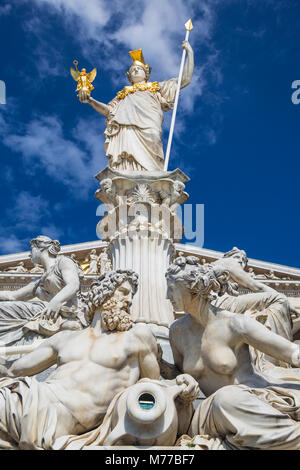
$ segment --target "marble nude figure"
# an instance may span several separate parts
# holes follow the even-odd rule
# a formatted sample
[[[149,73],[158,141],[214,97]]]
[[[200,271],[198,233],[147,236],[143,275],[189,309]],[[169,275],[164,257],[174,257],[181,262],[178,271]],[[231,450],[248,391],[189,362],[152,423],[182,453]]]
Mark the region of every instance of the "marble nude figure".
[[[163,377],[170,379],[183,372],[194,376],[206,397],[194,414],[186,441],[194,442],[200,448],[245,449],[300,449],[300,387],[299,382],[300,350],[298,345],[275,333],[249,315],[229,311],[214,304],[216,296],[227,292],[232,293],[233,289],[229,271],[217,264],[204,266],[200,265],[197,257],[177,258],[167,271],[168,289],[168,297],[177,311],[187,311],[186,315],[172,324],[170,330],[170,342],[174,357],[175,365],[170,365],[161,358],[161,370]],[[257,368],[251,359],[251,347],[279,361],[290,364],[289,374],[279,379],[278,366],[270,363],[267,374]],[[282,302],[288,310],[288,300],[282,295]]]
[[[185,374],[178,375],[173,381],[159,382],[158,347],[154,335],[147,326],[140,324],[134,325],[130,317],[130,305],[138,284],[137,275],[129,270],[118,270],[103,275],[92,286],[85,298],[90,307],[91,325],[82,331],[62,331],[45,340],[36,350],[15,361],[8,369],[4,366],[0,366],[0,372],[4,377],[0,382],[0,449],[80,449],[107,443],[134,443],[140,440],[143,433],[146,443],[155,444],[161,435],[163,427],[168,420],[170,426],[164,431],[167,441],[186,431],[191,417],[192,403],[199,393],[197,382]],[[157,429],[152,424],[148,433],[145,433],[145,421],[135,409],[135,403],[130,401],[135,394],[150,389],[158,398],[162,394],[166,387],[165,401],[178,398],[176,405],[171,409],[161,411],[162,419]],[[54,364],[58,366],[44,382],[39,382],[32,376]],[[125,414],[126,430],[122,433],[117,427],[118,420],[114,415],[120,400],[119,412]],[[136,422],[141,419],[140,427]],[[125,402],[122,393],[126,393]]]
[[[235,247],[224,255],[212,264],[227,270],[230,274],[230,278],[240,287],[245,288],[252,293],[236,295],[233,290],[232,294],[226,293],[216,298],[213,303],[217,306],[234,313],[246,314],[262,323],[269,329],[290,341],[293,341],[292,324],[292,314],[298,316],[297,312],[289,302],[287,297],[279,293],[269,286],[252,277],[250,273],[246,271],[247,265],[247,256],[244,250],[240,250]],[[272,381],[276,373],[279,379],[290,375],[290,370],[291,366],[287,363],[269,356],[254,348],[250,348],[252,360],[258,370],[262,371],[266,375],[271,368]],[[272,364],[278,365],[276,369],[272,368]]]

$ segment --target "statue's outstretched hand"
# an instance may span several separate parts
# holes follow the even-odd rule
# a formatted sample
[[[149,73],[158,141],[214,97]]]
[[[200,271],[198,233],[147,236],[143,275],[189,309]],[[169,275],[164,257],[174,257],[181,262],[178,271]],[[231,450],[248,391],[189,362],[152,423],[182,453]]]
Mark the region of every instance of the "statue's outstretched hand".
[[[192,49],[192,48],[190,44],[187,40],[184,40],[182,43],[182,48],[186,50],[187,53],[193,50]]]
[[[200,392],[199,386],[197,382],[193,377],[188,374],[181,374],[176,377],[176,383],[179,385],[185,384],[186,386],[182,391],[179,396],[183,401],[188,403],[194,401],[199,396]]]
[[[90,95],[85,91],[84,90],[80,90],[78,94],[78,98],[81,103],[89,103],[90,99]]]
[[[56,302],[55,299],[52,299],[49,303],[48,305],[43,312],[41,316],[41,319],[46,320],[51,320],[55,322],[58,318],[60,312],[61,304],[60,302]]]

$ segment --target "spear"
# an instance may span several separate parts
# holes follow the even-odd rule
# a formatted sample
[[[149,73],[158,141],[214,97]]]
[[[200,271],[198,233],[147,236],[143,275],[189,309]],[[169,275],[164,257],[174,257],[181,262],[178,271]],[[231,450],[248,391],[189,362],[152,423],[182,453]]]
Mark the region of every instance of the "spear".
[[[168,167],[170,153],[173,135],[176,116],[177,109],[180,90],[185,60],[186,52],[184,48],[182,55],[177,87],[175,99],[173,110],[171,123],[168,141],[165,160],[164,171],[167,171]],[[190,19],[185,23],[185,27],[186,31],[185,41],[188,41],[190,31],[193,29],[193,25],[191,19]]]

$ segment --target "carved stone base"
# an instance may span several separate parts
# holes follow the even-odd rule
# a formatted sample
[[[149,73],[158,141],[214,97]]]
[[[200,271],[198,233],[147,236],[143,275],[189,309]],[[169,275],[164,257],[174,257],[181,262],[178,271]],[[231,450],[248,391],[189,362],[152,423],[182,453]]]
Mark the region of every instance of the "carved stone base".
[[[171,172],[131,172],[121,173],[107,167],[95,177],[100,181],[101,189],[96,192],[96,198],[105,204],[108,211],[97,225],[97,232],[103,240],[108,241],[108,251],[111,257],[113,269],[132,269],[139,274],[139,289],[133,300],[132,313],[134,321],[168,327],[174,320],[173,308],[166,297],[167,287],[165,277],[165,273],[175,253],[173,241],[179,241],[182,236],[182,225],[175,212],[178,206],[188,199],[188,194],[184,192],[185,183],[190,179],[178,169]]]

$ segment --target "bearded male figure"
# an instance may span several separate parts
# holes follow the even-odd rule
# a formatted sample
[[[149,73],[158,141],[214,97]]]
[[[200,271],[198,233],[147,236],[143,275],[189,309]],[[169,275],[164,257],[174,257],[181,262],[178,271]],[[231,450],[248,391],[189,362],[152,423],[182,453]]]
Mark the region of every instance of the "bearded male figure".
[[[101,424],[109,406],[115,397],[141,378],[159,379],[160,372],[157,359],[158,351],[156,340],[150,329],[144,325],[133,325],[129,311],[133,295],[137,291],[138,281],[137,274],[130,270],[118,270],[104,274],[92,286],[90,291],[84,295],[92,325],[81,331],[63,331],[46,340],[31,353],[15,361],[9,369],[0,365],[0,374],[6,378],[0,379],[0,449],[64,449],[80,435],[87,436],[84,442],[89,439],[89,432],[98,427],[101,435]],[[58,366],[45,382],[39,382],[33,377],[28,377],[46,369],[54,364]],[[194,385],[181,376],[176,383],[187,383],[187,388],[182,393],[182,398],[195,394]]]
[[[109,166],[114,169],[124,171],[152,171],[163,170],[163,164],[164,160],[162,142],[162,134],[163,112],[171,110],[174,103],[178,82],[177,78],[170,79],[160,82],[149,82],[151,68],[145,62],[141,49],[129,52],[133,62],[127,74],[130,85],[118,92],[116,97],[106,105],[92,98],[85,90],[80,90],[78,97],[80,102],[89,104],[99,113],[106,117],[105,144],[106,155],[109,160]],[[181,84],[182,89],[191,83],[194,65],[193,51],[188,41],[184,41],[182,46],[188,53]]]

